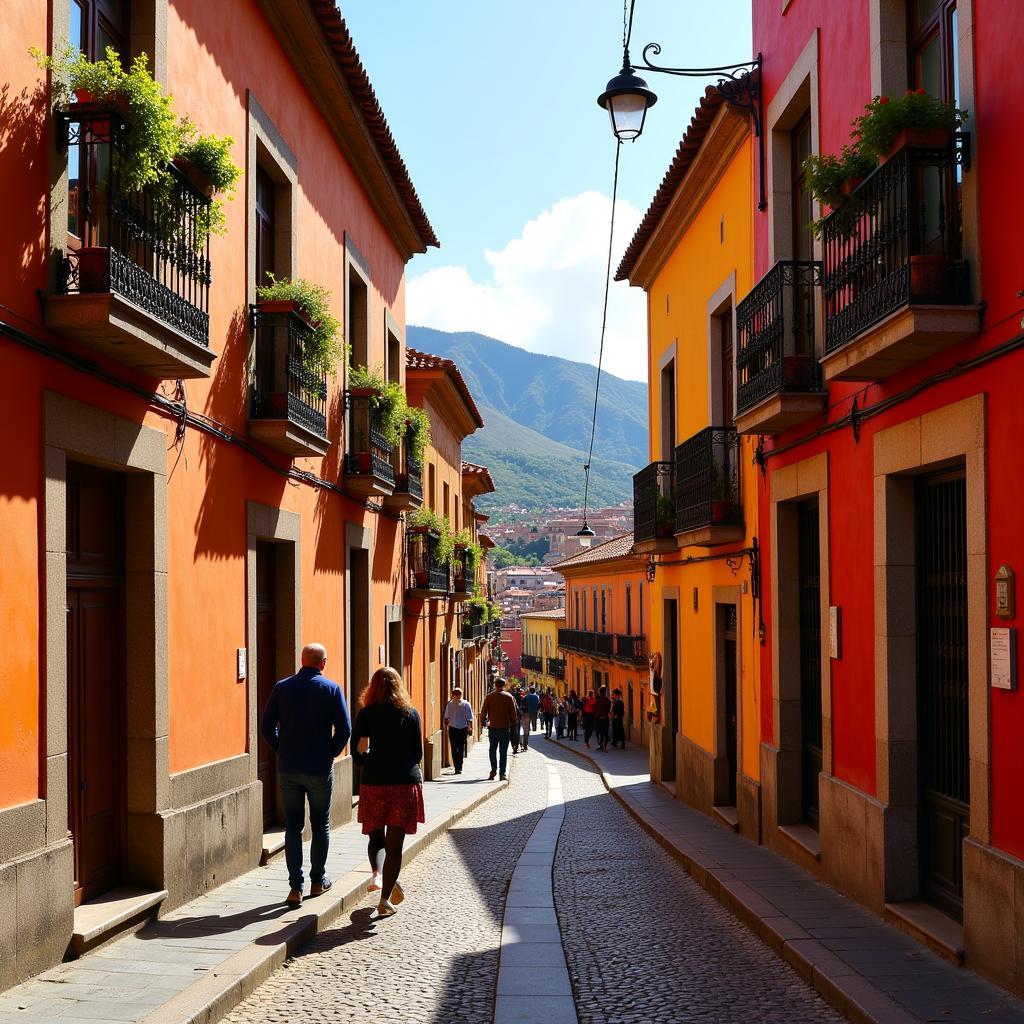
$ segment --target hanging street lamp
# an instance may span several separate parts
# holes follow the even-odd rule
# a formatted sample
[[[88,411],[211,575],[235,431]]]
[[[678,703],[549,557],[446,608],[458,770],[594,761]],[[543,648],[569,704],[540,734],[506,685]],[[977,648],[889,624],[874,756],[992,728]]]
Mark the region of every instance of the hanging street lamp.
[[[639,137],[642,132],[647,110],[657,102],[657,95],[648,88],[646,81],[633,73],[633,69],[627,64],[619,74],[609,81],[605,91],[598,98],[599,105],[608,111],[614,135],[621,141],[632,141]]]

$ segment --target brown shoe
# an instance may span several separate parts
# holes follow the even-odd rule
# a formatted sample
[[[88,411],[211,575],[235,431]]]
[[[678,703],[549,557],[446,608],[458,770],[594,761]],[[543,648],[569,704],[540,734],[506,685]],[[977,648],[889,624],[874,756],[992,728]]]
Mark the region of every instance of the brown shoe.
[[[333,883],[325,876],[320,883],[315,883],[311,885],[310,895],[313,897],[320,896],[331,888]]]
[[[303,899],[303,894],[301,890],[295,889],[291,889],[285,902],[290,906],[300,906]]]
[[[492,781],[495,779],[497,772],[492,770],[489,775],[489,780]]]

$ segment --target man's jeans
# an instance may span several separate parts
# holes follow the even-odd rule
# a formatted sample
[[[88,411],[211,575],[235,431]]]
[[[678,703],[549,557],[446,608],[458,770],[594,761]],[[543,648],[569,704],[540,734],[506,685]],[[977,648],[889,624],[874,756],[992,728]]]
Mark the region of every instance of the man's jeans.
[[[456,772],[461,772],[466,751],[468,728],[458,728],[449,726],[448,729],[453,766]]]
[[[330,840],[330,812],[333,782],[333,771],[329,771],[325,776],[300,773],[279,773],[279,782],[285,816],[285,854],[290,886],[302,892],[304,882],[302,836],[305,823],[305,808],[307,796],[309,801],[311,830],[310,863],[310,882],[315,885],[323,881]]]
[[[528,749],[531,727],[536,729],[536,720],[528,713],[521,715],[522,735],[522,748]]]
[[[489,743],[489,758],[492,771],[499,771],[497,753],[500,747],[500,775],[506,775],[508,750],[510,739],[510,730],[506,728],[496,728],[490,727],[488,731]]]

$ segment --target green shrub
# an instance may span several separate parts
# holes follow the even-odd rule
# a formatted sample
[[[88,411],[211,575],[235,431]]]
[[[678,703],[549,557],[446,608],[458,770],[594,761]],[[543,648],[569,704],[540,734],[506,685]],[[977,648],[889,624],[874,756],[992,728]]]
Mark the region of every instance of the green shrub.
[[[438,563],[451,565],[454,559],[454,539],[448,518],[440,515],[425,505],[409,514],[407,521],[409,527],[416,528],[425,528],[436,536],[434,551],[435,558]]]
[[[293,301],[298,304],[312,327],[312,332],[303,342],[302,357],[304,366],[312,373],[336,375],[338,367],[346,358],[346,349],[342,335],[340,322],[330,311],[331,293],[325,288],[302,279],[293,280],[276,278],[273,274],[268,274],[270,282],[257,288],[257,296],[260,301]]]
[[[349,367],[348,382],[350,388],[368,389],[374,392],[371,403],[378,428],[390,446],[395,447],[402,441],[408,415],[408,408],[404,391],[398,383],[384,378],[382,371],[378,369],[370,370],[363,366]]]
[[[943,101],[930,95],[922,89],[908,91],[901,97],[894,99],[884,95],[876,96],[865,106],[865,112],[852,122],[852,136],[860,154],[871,161],[888,154],[898,134],[905,129],[931,130],[936,129],[952,131],[960,129],[967,119],[967,113],[950,102]]]
[[[425,456],[425,452],[431,441],[430,421],[425,411],[419,407],[406,406],[406,420],[408,432],[409,456],[416,463],[422,466]]]

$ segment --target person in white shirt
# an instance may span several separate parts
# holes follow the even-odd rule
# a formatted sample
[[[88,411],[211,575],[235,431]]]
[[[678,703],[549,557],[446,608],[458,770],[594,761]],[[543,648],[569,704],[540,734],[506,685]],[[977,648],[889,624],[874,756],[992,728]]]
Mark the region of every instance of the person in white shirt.
[[[457,687],[452,692],[452,697],[446,706],[444,714],[444,719],[448,729],[451,751],[455,774],[461,774],[467,745],[467,739],[469,731],[472,727],[473,713],[470,703],[463,699],[461,688]]]

